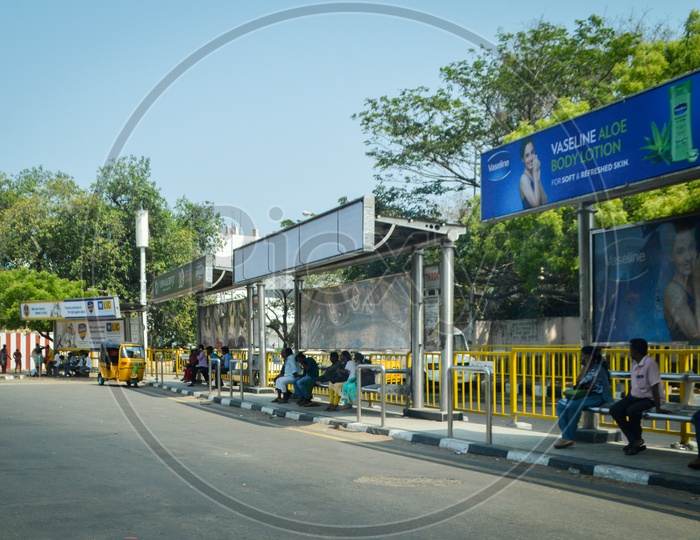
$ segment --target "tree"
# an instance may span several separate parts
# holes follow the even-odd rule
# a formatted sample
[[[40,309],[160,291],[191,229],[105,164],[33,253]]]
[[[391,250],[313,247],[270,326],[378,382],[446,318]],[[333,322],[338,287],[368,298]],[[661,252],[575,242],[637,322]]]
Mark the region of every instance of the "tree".
[[[449,192],[480,186],[478,160],[482,150],[501,144],[506,135],[516,130],[523,123],[534,125],[538,120],[550,117],[561,99],[594,107],[610,102],[616,98],[616,67],[628,61],[640,38],[638,33],[613,30],[601,17],[593,16],[577,22],[574,31],[541,20],[525,32],[499,34],[496,55],[484,50],[471,52],[471,58],[448,65],[440,71],[445,86],[431,95],[426,87],[401,91],[396,98],[385,97],[366,99],[364,111],[354,115],[369,138],[366,143],[371,149],[366,153],[374,159],[380,183],[407,183],[410,194],[439,196]]]
[[[171,210],[150,176],[149,159],[130,156],[115,160],[99,170],[97,179],[90,191],[81,190],[67,174],[46,171],[40,167],[26,170],[13,177],[0,174],[0,269],[24,269],[49,272],[57,277],[73,281],[83,281],[100,295],[118,295],[123,302],[138,302],[140,293],[139,253],[135,245],[135,211],[142,208],[149,211],[150,245],[147,251],[147,267],[149,276],[158,275],[216,249],[219,229],[222,222],[210,203],[196,204],[181,198]],[[194,340],[194,300],[179,299],[150,309],[150,335],[159,336],[170,342],[187,343]]]
[[[53,321],[38,320],[23,321],[20,316],[19,302],[35,300],[57,300],[95,296],[95,290],[86,289],[83,282],[58,278],[56,275],[44,271],[38,272],[22,268],[20,269],[0,271],[0,328],[19,330],[24,328],[39,332],[43,336],[48,338],[53,329]]]
[[[627,95],[700,67],[700,12],[692,11],[679,38],[661,26],[650,29],[637,20],[617,29],[599,16],[576,22],[573,31],[541,20],[523,32],[499,34],[497,52],[473,51],[468,59],[448,65],[440,71],[445,86],[432,95],[427,89],[405,90],[394,98],[384,97],[366,100],[366,110],[355,115],[367,135],[379,182],[374,194],[392,215],[400,215],[404,207],[412,216],[434,217],[437,200],[447,193],[479,185],[478,175],[463,172],[477,169],[470,155],[576,116]],[[475,286],[480,314],[488,318],[533,317],[551,315],[573,315],[578,313],[578,277],[577,222],[573,208],[566,207],[497,224],[481,224],[478,195],[465,204],[461,218],[469,232],[458,241],[457,282],[464,289]],[[596,224],[606,226],[696,209],[700,204],[697,182],[613,201],[602,201],[597,204]],[[372,274],[377,268],[363,270]]]

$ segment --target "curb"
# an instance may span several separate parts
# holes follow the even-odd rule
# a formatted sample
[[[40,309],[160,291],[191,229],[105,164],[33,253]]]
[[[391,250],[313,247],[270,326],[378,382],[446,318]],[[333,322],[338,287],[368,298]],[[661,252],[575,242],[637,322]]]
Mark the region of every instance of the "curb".
[[[218,404],[261,412],[274,416],[298,421],[342,427],[349,430],[390,437],[399,440],[443,448],[452,451],[456,454],[468,454],[505,459],[516,464],[534,464],[581,475],[639,485],[648,485],[700,494],[700,478],[695,480],[679,475],[657,473],[638,469],[603,464],[580,458],[549,455],[533,451],[519,450],[463,440],[431,435],[419,432],[383,427],[336,419],[326,416],[303,412],[290,411],[274,406],[263,405],[235,398],[211,396],[206,392],[185,389],[154,382],[148,382],[149,387],[160,388],[185,395],[206,399]]]

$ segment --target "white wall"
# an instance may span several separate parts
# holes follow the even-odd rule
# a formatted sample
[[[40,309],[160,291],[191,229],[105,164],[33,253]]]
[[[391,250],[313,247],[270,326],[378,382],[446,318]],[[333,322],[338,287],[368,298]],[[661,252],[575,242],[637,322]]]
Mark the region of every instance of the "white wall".
[[[558,317],[556,318],[512,320],[498,321],[476,321],[475,330],[475,344],[502,345],[560,345],[579,344],[581,338],[580,317]]]

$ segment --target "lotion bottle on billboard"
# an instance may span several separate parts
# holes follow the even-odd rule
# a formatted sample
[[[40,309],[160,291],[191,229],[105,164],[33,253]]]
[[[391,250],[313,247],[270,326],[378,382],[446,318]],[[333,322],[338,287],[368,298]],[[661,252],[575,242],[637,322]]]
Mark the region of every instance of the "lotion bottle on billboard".
[[[693,162],[697,159],[699,150],[692,148],[692,126],[691,103],[692,81],[687,80],[669,88],[669,95],[671,114],[671,158],[673,162],[686,160]]]

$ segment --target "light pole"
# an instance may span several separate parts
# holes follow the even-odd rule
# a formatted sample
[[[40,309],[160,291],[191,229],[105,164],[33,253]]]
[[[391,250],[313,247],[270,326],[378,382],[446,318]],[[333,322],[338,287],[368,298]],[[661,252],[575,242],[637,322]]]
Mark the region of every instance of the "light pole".
[[[136,245],[140,250],[140,296],[139,300],[143,309],[142,314],[143,335],[144,349],[147,355],[148,345],[147,315],[146,306],[147,302],[146,293],[146,253],[145,251],[148,246],[149,239],[148,218],[148,210],[141,209],[136,211]]]

